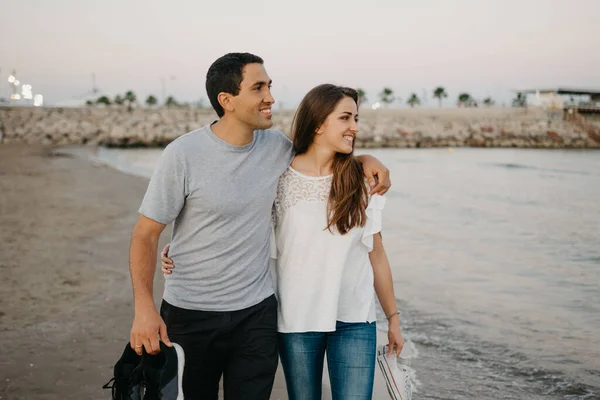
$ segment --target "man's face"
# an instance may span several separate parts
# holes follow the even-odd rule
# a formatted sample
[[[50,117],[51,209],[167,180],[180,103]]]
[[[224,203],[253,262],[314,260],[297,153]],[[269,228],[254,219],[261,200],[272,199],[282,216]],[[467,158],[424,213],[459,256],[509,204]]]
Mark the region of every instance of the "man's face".
[[[240,86],[240,90],[238,96],[233,96],[231,102],[234,108],[233,115],[239,120],[245,123],[256,130],[270,128],[273,124],[271,118],[271,106],[275,102],[271,94],[271,80],[262,64],[256,63],[246,64],[243,70],[243,79]]]

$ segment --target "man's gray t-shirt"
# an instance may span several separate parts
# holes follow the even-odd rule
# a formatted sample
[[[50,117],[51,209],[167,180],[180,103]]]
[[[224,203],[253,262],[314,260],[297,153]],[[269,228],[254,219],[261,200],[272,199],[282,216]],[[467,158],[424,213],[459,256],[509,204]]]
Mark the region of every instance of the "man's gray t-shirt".
[[[208,125],[200,129],[181,136],[166,147],[154,171],[139,212],[147,217],[164,224],[174,223],[169,255],[174,261],[175,269],[166,279],[164,300],[180,308],[211,311],[233,311],[247,308],[257,304],[274,293],[269,267],[269,247],[271,227],[271,209],[276,196],[278,178],[290,164],[292,156],[292,142],[280,132],[272,130],[255,131],[253,141],[245,146],[234,146],[217,137]]]

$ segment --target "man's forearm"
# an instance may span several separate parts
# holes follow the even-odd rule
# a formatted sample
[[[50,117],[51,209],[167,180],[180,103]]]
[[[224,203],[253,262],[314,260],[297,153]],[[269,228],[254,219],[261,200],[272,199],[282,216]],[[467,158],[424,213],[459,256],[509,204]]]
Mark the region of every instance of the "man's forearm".
[[[155,308],[153,297],[153,282],[156,266],[156,262],[158,242],[158,237],[153,237],[149,235],[141,235],[134,230],[131,241],[130,252],[130,272],[132,280],[134,295],[134,304],[136,311],[139,309],[145,309],[149,307]]]
[[[355,159],[362,164],[364,174],[371,188],[370,194],[376,194],[382,195],[386,193],[391,186],[391,182],[389,178],[389,170],[376,158],[370,155],[363,155],[355,156]]]
[[[373,157],[372,156],[363,154],[364,155],[355,155],[355,159],[361,163],[362,164],[366,161]]]

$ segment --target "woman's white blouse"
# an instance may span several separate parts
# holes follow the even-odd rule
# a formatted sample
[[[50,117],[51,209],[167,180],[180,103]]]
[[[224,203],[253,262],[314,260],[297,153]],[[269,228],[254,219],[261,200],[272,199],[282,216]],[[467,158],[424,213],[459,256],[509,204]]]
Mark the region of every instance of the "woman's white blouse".
[[[373,235],[381,231],[382,213],[386,198],[378,195],[371,196],[366,212],[367,218],[365,226],[354,228],[344,235],[327,229],[327,203],[332,181],[332,175],[320,177],[307,176],[289,167],[279,180],[273,214],[274,230],[271,242],[271,257],[276,259],[275,276],[279,303],[278,320],[278,331],[285,333],[318,331],[322,332],[335,331],[336,321],[349,322],[375,322],[375,299],[373,273],[368,254],[373,249]]]

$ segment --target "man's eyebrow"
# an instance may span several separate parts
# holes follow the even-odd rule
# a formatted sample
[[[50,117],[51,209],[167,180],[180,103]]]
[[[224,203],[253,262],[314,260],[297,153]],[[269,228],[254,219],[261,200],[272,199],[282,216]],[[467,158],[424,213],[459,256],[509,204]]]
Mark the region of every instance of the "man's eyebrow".
[[[273,84],[272,83],[272,79],[271,81],[270,79],[268,83],[264,81],[260,81],[256,82],[251,86],[253,87],[261,87],[268,84],[269,85]]]

